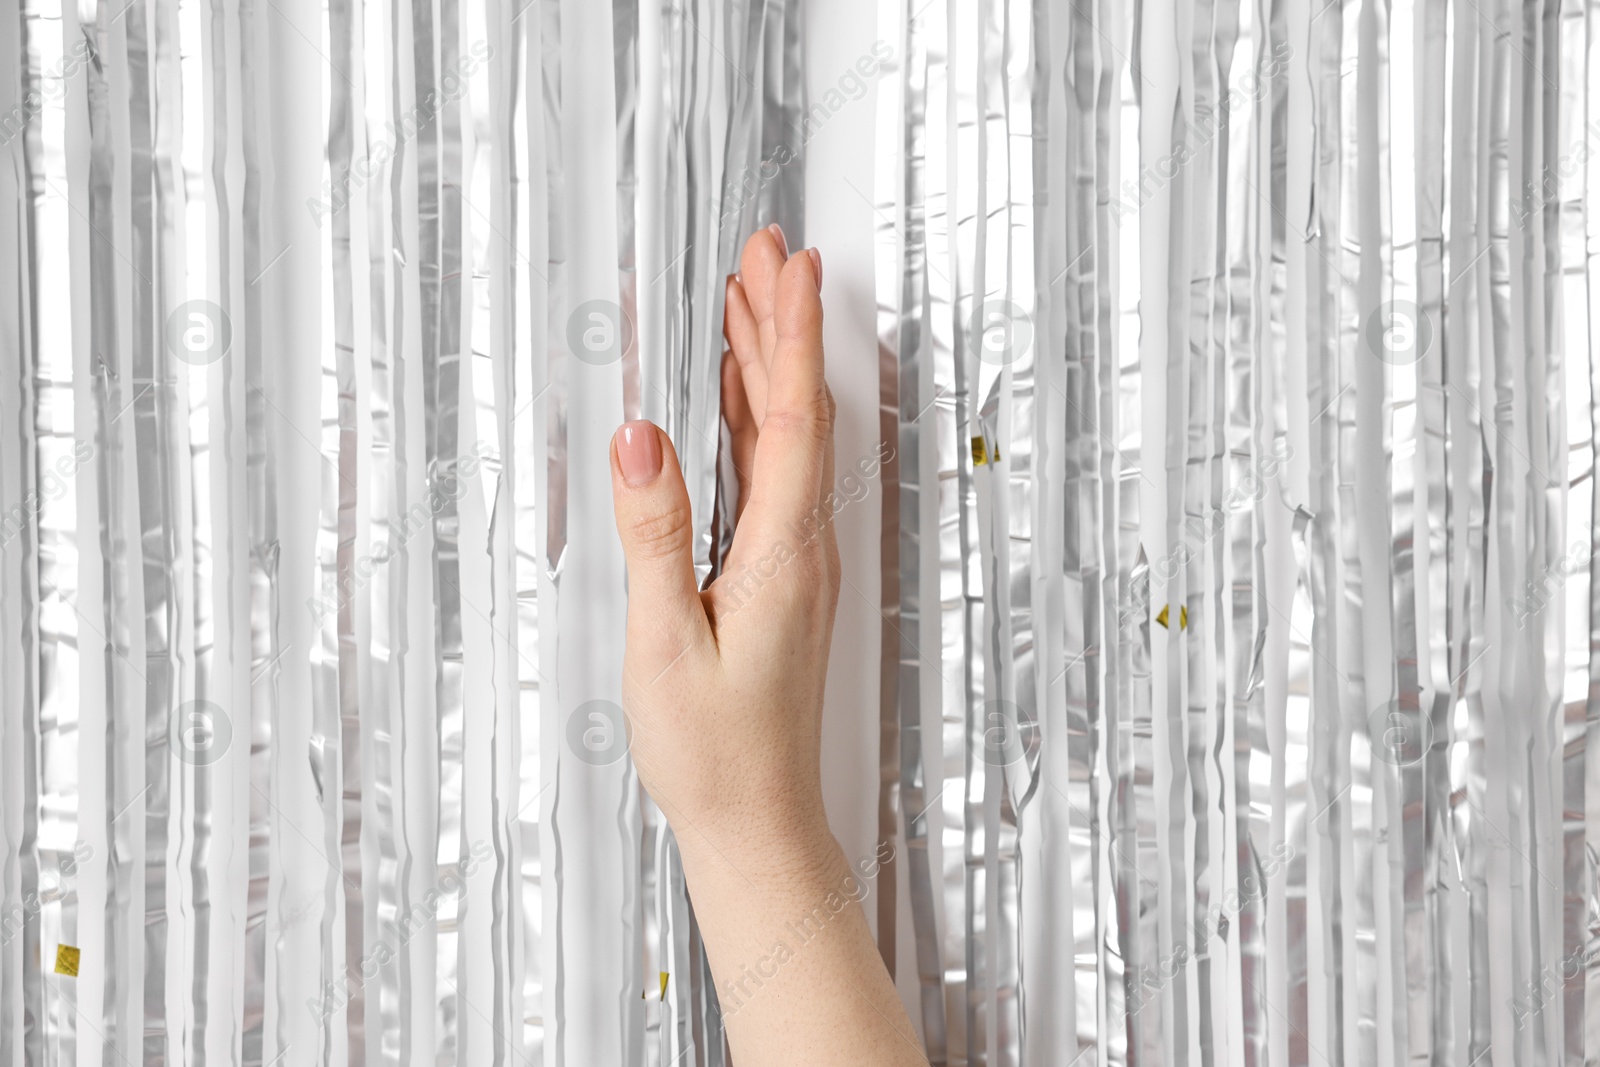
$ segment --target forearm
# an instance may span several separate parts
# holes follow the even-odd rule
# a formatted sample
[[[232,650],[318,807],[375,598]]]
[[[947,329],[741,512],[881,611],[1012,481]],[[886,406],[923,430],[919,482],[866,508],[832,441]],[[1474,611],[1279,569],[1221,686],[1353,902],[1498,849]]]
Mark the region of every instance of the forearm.
[[[874,944],[861,906],[877,864],[871,857],[853,868],[825,826],[782,841],[763,841],[758,848],[719,847],[691,832],[680,836],[689,891],[706,945],[735,1064],[774,1067],[852,1064],[910,1067],[927,1063]]]

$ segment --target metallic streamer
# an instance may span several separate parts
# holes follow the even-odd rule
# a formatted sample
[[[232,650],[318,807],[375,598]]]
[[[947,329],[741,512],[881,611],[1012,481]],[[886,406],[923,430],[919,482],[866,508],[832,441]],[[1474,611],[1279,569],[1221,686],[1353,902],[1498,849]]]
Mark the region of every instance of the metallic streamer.
[[[521,357],[531,347],[536,352],[543,336],[541,317],[545,307],[547,276],[536,264],[547,259],[548,232],[544,220],[544,109],[542,100],[540,20],[523,18],[526,8],[510,16],[514,30],[508,64],[513,66],[512,182],[516,221],[509,243],[515,255],[515,337],[510,450],[506,455],[514,511],[514,576],[517,667],[517,765],[512,852],[517,885],[512,965],[517,976],[509,1045],[537,1065],[546,1064],[545,985],[548,968],[541,935],[546,928],[543,886],[544,835],[554,798],[548,799],[543,722],[547,680],[539,668],[541,630],[538,625],[545,575],[541,505],[547,505],[545,466],[537,460],[548,408],[538,403],[550,385],[540,361]]]
[[[405,844],[401,834],[403,814],[404,610],[404,572],[391,547],[403,510],[400,478],[403,467],[399,330],[390,326],[398,318],[396,280],[401,268],[395,240],[396,219],[391,182],[377,180],[355,206],[366,204],[369,370],[371,385],[372,493],[367,537],[375,562],[369,605],[373,663],[362,705],[371,709],[374,795],[372,828],[377,840],[374,932],[386,942],[398,932],[405,910],[401,876]],[[375,990],[377,1046],[369,1061],[391,1066],[410,1059],[409,1005],[402,1004],[406,967],[403,945],[398,945],[391,959],[377,958]],[[393,96],[393,55],[367,65],[363,84],[367,106],[364,146],[368,159],[401,112]],[[387,43],[392,32],[390,4],[369,9],[369,23],[376,15],[379,47]]]
[[[461,5],[447,0],[438,7],[437,24],[428,5],[414,4],[412,40],[418,98],[443,100],[432,129],[419,131],[417,197],[423,393],[427,423],[425,491],[432,517],[434,737],[438,770],[435,838],[432,847],[437,863],[427,883],[441,886],[446,873],[469,856],[462,820],[465,803],[465,724],[462,572],[460,555],[461,433],[464,325],[463,195],[460,83],[449,77],[465,51],[461,36]],[[468,1007],[460,988],[461,927],[465,893],[445,892],[437,915],[434,993],[438,1012],[434,1036],[439,1067],[453,1067],[461,1049],[460,1020]]]
[[[192,517],[192,583],[187,598],[192,610],[191,647],[194,698],[218,705],[231,702],[232,664],[219,651],[219,616],[217,592],[216,533],[227,527],[225,515],[219,514],[213,439],[211,372],[205,369],[178,367],[179,394],[186,412],[189,460],[183,497]],[[184,962],[189,990],[181,1055],[198,1065],[212,1062],[211,1047],[220,1041],[221,1024],[231,1013],[211,1011],[211,1001],[218,974],[218,947],[227,942],[218,920],[224,916],[214,904],[214,885],[225,872],[218,855],[219,772],[198,764],[184,770],[182,816],[188,853],[186,884],[179,885],[179,910],[191,919],[193,932]],[[208,237],[195,209],[205,202],[192,193],[202,187],[203,126],[193,120],[200,93],[185,93],[168,98],[169,112],[181,113],[181,131],[171,152],[171,230],[186,244]],[[194,85],[202,79],[200,52],[200,12],[194,3],[179,6],[170,32],[178,45],[166,53],[165,84]],[[207,280],[192,259],[172,257],[171,270],[182,275],[175,284],[179,291],[206,290]]]
[[[1218,913],[1214,929],[1209,914],[1200,920],[1201,936],[1223,940],[1229,978],[1239,1005],[1238,1020],[1230,1025],[1237,1038],[1243,1063],[1270,1063],[1267,1041],[1271,1029],[1264,994],[1272,980],[1267,968],[1269,920],[1265,903],[1264,866],[1272,857],[1271,797],[1273,748],[1267,732],[1265,624],[1270,624],[1264,556],[1265,515],[1245,486],[1259,486],[1267,427],[1261,401],[1270,395],[1261,351],[1283,349],[1278,330],[1284,234],[1280,169],[1275,153],[1236,152],[1223,163],[1222,178],[1228,182],[1227,218],[1254,217],[1261,220],[1255,239],[1227,237],[1233,278],[1227,303],[1226,403],[1227,485],[1235,496],[1209,502],[1207,514],[1226,523],[1227,555],[1219,569],[1227,576],[1233,594],[1218,618],[1229,622],[1224,640],[1229,674],[1221,689],[1232,715],[1234,821],[1229,836],[1234,843],[1233,871],[1223,879],[1239,901],[1235,914]],[[1270,28],[1258,25],[1250,8],[1240,8],[1240,38],[1229,80],[1230,91],[1238,84],[1240,64],[1254,75],[1273,43]],[[1218,107],[1219,138],[1232,150],[1234,127],[1269,138],[1276,127],[1272,108],[1247,106],[1249,111],[1236,117]],[[1263,203],[1262,188],[1279,201],[1278,211]]]
[[[878,301],[877,313],[879,389],[878,438],[883,456],[879,557],[880,562],[879,763],[876,855],[889,857],[878,869],[876,922],[879,952],[892,979],[898,966],[896,910],[898,906],[896,848],[902,776],[920,813],[923,794],[920,751],[914,753],[907,768],[901,744],[921,745],[920,722],[901,724],[899,694],[903,628],[913,624],[904,617],[902,581],[915,583],[921,568],[913,567],[903,579],[901,561],[901,495],[899,419],[916,416],[900,403],[901,375],[899,351],[910,347],[911,388],[915,397],[915,344],[904,345],[899,338],[902,305],[909,295],[885,277],[877,279],[878,289],[893,302]],[[890,188],[875,188],[876,243],[893,249],[915,195],[900,197],[892,187],[900,178],[892,143],[880,143],[874,167],[877,184],[889,183]],[[878,120],[894,129],[902,88],[897,79],[886,80],[879,98]],[[922,901],[922,923],[931,921],[926,880],[911,872],[913,898]],[[894,268],[898,256],[878,255],[877,274]],[[918,328],[920,308],[905,317],[911,330]],[[900,203],[903,217],[885,214],[882,204],[892,208]],[[907,36],[895,19],[896,37],[903,49]],[[915,516],[913,511],[910,549],[916,556]],[[920,701],[907,699],[909,709],[920,709]],[[925,836],[919,840],[925,862]]]
[[[1452,667],[1449,647],[1454,635],[1447,604],[1451,570],[1461,564],[1451,557],[1447,515],[1452,487],[1447,468],[1448,444],[1446,422],[1448,372],[1439,346],[1426,351],[1417,366],[1417,486],[1425,501],[1418,510],[1426,533],[1415,539],[1418,571],[1426,576],[1418,585],[1416,623],[1419,662],[1420,716],[1428,722],[1429,752],[1420,770],[1426,855],[1420,872],[1425,944],[1437,958],[1424,999],[1413,1004],[1412,1015],[1432,1014],[1429,1045],[1445,1058],[1456,1054],[1452,921],[1459,907],[1455,892],[1438,888],[1452,882],[1445,861],[1450,844],[1448,813],[1450,790],[1446,755]],[[1417,304],[1431,334],[1442,336],[1449,261],[1445,254],[1447,169],[1449,67],[1445,13],[1440,5],[1425,5],[1416,13],[1414,35],[1419,50],[1418,73],[1419,120],[1415,138],[1418,251]]]
[[[927,32],[925,188],[928,306],[932,387],[931,409],[938,492],[938,546],[940,718],[940,875],[943,930],[941,949],[948,1057],[951,1064],[966,1064],[971,1058],[968,990],[973,971],[967,951],[966,928],[969,892],[966,867],[968,809],[966,780],[971,756],[967,742],[968,691],[966,573],[966,518],[967,420],[957,382],[958,345],[962,343],[951,270],[956,260],[952,133],[955,122],[951,46],[955,9],[943,0],[936,0],[917,11]]]
[[[1061,776],[1063,763],[1043,764],[1072,754],[1072,737],[1090,738],[1084,707],[1099,698],[1097,660],[1084,657],[1096,618],[1078,608],[1084,601],[1098,609],[1094,585],[1101,549],[1097,501],[1085,509],[1078,479],[1093,483],[1100,474],[1095,458],[1070,457],[1055,443],[1066,438],[1068,361],[1035,359],[1036,456],[1034,502],[1040,534],[1031,540],[1035,554],[1032,627],[1039,674],[1037,689],[1040,777]],[[1026,892],[1019,898],[1019,909],[1038,933],[1031,941],[1043,949],[1029,954],[1024,940],[1020,963],[1042,977],[1034,983],[1044,1009],[1027,1014],[1021,1034],[1023,1059],[1030,1062],[1051,1047],[1093,1047],[1098,1027],[1096,974],[1088,974],[1090,1001],[1079,1004],[1074,986],[1080,969],[1099,970],[1099,955],[1094,949],[1102,876],[1086,834],[1073,833],[1072,814],[1096,806],[1084,774],[1069,786],[1077,796],[1069,798],[1059,787],[1041,791],[1033,824],[1041,840],[1050,841],[1064,822],[1071,852],[1067,864],[1044,864],[1029,880],[1035,899],[1074,899],[1072,911],[1064,915],[1033,907]],[[1041,236],[1034,251],[1036,276],[1049,282],[1038,287],[1036,315],[1041,351],[1066,353],[1069,337],[1077,341],[1083,275],[1067,253],[1069,216],[1074,223],[1073,243],[1081,242],[1084,217],[1093,220],[1093,201],[1079,186],[1069,198],[1066,154],[1034,159],[1035,209]],[[1063,142],[1069,129],[1082,145],[1085,129],[1093,130],[1093,109],[1086,120],[1079,88],[1087,88],[1092,102],[1096,85],[1092,68],[1083,85],[1066,40],[1069,21],[1040,6],[1034,11],[1033,136]],[[1088,389],[1096,390],[1098,351],[1088,344]],[[1071,895],[1074,878],[1085,878],[1094,891],[1079,898]],[[1076,961],[1065,975],[1048,962],[1062,956]],[[1097,438],[1079,437],[1079,452],[1089,455]],[[1052,1006],[1066,1002],[1072,1010],[1061,1018]],[[1089,596],[1076,583],[1087,569]],[[1067,538],[1066,529],[1087,534]],[[1058,570],[1067,581],[1052,581]]]
[[[0,450],[0,482],[8,500],[28,484],[29,465],[25,458],[31,433],[26,399],[31,383],[32,336],[36,319],[30,265],[21,250],[28,245],[33,217],[32,168],[0,168],[0,197],[18,209],[0,213],[0,241],[15,254],[0,259],[0,286],[16,295],[17,308],[6,308],[0,323],[7,343],[0,345],[0,380],[13,385],[0,390],[0,408],[12,442]],[[0,554],[0,700],[5,707],[22,706],[30,673],[24,653],[31,597],[22,558],[29,542],[24,540],[21,551],[11,550],[12,540],[27,535],[27,525],[8,526],[4,552]],[[0,1061],[10,1064],[17,1062],[23,1037],[20,998],[10,991],[23,987],[24,960],[21,939],[16,936],[13,908],[21,896],[19,887],[23,855],[9,817],[0,822],[6,852],[0,864],[0,904],[4,909],[6,935],[0,942]],[[14,49],[19,57],[19,78],[0,85],[0,108],[16,108],[27,89],[38,85],[38,63],[27,43],[37,32],[34,17],[24,17],[20,3],[8,3],[0,20],[0,47]],[[20,716],[0,715],[0,766],[4,767],[3,803],[6,814],[23,806],[22,742]]]
[[[338,606],[324,614],[315,636],[311,757],[322,790],[323,848],[327,862],[322,912],[320,985],[326,990],[352,966],[360,969],[365,935],[360,856],[361,769],[359,704],[355,688],[355,605],[339,591],[353,589],[355,561],[358,445],[354,283],[351,249],[351,211],[336,214],[323,268],[332,280],[332,344],[322,357],[322,509],[317,549],[320,590]],[[355,155],[355,83],[334,76],[328,79],[328,177],[349,172]],[[365,1061],[365,997],[359,984],[352,989],[342,1012],[330,1012],[322,1019],[322,1063],[332,1064],[337,1045],[344,1044],[349,1063]],[[350,69],[355,61],[355,4],[345,2],[329,5],[327,33],[331,55],[339,55],[341,69]]]
[[[1346,964],[1352,953],[1352,916],[1347,916],[1344,901],[1350,897],[1351,832],[1353,828],[1351,725],[1340,708],[1339,644],[1344,632],[1333,596],[1339,579],[1337,549],[1338,468],[1336,458],[1342,423],[1339,407],[1349,388],[1338,374],[1341,287],[1336,284],[1341,236],[1338,205],[1342,19],[1336,17],[1307,28],[1313,163],[1306,178],[1304,238],[1312,253],[1304,256],[1305,344],[1318,354],[1305,364],[1307,427],[1306,495],[1315,520],[1311,525],[1312,622],[1314,718],[1318,725],[1312,748],[1315,859],[1322,916],[1318,932],[1324,995],[1315,1004],[1311,1034],[1322,1039],[1316,1046],[1341,1063],[1356,1035],[1352,1018],[1355,992]],[[1266,606],[1264,589],[1257,603]]]
[[[1335,360],[1341,390],[1335,402],[1337,423],[1336,470],[1353,472],[1338,482],[1331,514],[1337,524],[1336,545],[1339,575],[1335,609],[1338,613],[1341,717],[1350,727],[1350,796],[1354,859],[1351,884],[1354,958],[1347,964],[1352,973],[1356,1033],[1351,1052],[1360,1062],[1372,1061],[1390,1032],[1380,1021],[1378,937],[1374,883],[1380,872],[1377,850],[1376,793],[1383,766],[1374,759],[1367,713],[1372,705],[1367,678],[1370,656],[1364,647],[1363,574],[1370,569],[1370,555],[1362,553],[1355,509],[1363,488],[1370,502],[1373,483],[1364,473],[1362,442],[1376,438],[1381,410],[1381,369],[1364,357],[1366,341],[1355,324],[1377,308],[1376,277],[1362,278],[1362,259],[1376,255],[1377,204],[1371,202],[1375,174],[1365,177],[1361,163],[1376,150],[1375,112],[1378,83],[1376,11],[1348,4],[1339,11],[1340,57],[1353,57],[1359,77],[1340,79],[1338,125],[1328,132],[1337,140],[1337,185],[1329,194],[1337,205],[1341,239],[1335,259],[1339,334]]]
[[[538,147],[530,157],[530,172],[534,177],[532,205],[540,217],[532,247],[541,285],[534,284],[534,321],[539,332],[534,341],[535,395],[526,403],[532,408],[536,444],[544,444],[535,508],[542,513],[536,544],[538,594],[535,599],[539,663],[558,663],[559,633],[553,621],[567,537],[567,383],[558,324],[568,306],[565,231],[560,222],[565,188],[561,178],[564,149],[560,126],[563,8],[555,3],[532,9],[537,22],[530,25],[530,55],[538,54],[539,94],[530,100],[530,136]],[[540,894],[539,1037],[547,1064],[558,1067],[567,1061],[566,998],[564,843],[558,817],[563,806],[559,743],[562,717],[555,695],[541,692],[538,751],[540,788],[549,793],[539,817]],[[525,1017],[534,1007],[525,1003]]]
[[[1483,336],[1472,317],[1478,312],[1486,265],[1481,262],[1479,171],[1470,163],[1482,133],[1477,92],[1472,83],[1479,68],[1479,20],[1450,24],[1454,46],[1448,60],[1454,75],[1447,119],[1453,140],[1447,171],[1451,200],[1445,248],[1451,267],[1444,299],[1462,314],[1446,316],[1440,332],[1446,405],[1445,433],[1454,441],[1474,441],[1478,447],[1451,447],[1447,469],[1449,587],[1447,596],[1450,686],[1446,717],[1434,727],[1448,754],[1448,831],[1453,846],[1444,869],[1459,904],[1452,932],[1454,1043],[1466,1055],[1485,1055],[1492,1027],[1488,999],[1485,855],[1481,839],[1482,821],[1473,814],[1484,809],[1484,725],[1481,692],[1486,582],[1485,515],[1492,492],[1492,470],[1486,466],[1485,435],[1478,408]]]
[[[520,714],[518,627],[515,491],[515,349],[520,330],[515,234],[523,214],[514,201],[516,86],[523,67],[517,44],[519,31],[508,3],[462,7],[468,41],[502,41],[502,51],[472,77],[463,129],[472,147],[463,154],[471,163],[463,182],[472,191],[466,215],[474,280],[469,327],[475,386],[477,439],[472,450],[485,453],[481,480],[487,577],[487,623],[492,643],[487,670],[494,713],[488,729],[489,778],[485,808],[490,840],[465,832],[463,864],[476,863],[482,845],[492,854],[487,919],[480,942],[471,927],[460,941],[460,968],[478,964],[464,980],[463,1000],[492,1052],[487,1057],[475,1046],[472,1055],[501,1067],[515,1056],[516,982],[518,907],[513,891],[517,870],[516,814],[521,803],[518,768]],[[488,992],[489,1005],[473,994],[484,987]],[[488,960],[472,948],[487,943]]]
[[[262,251],[261,194],[263,147],[258,121],[265,110],[261,84],[261,13],[245,8],[238,12],[240,95],[238,113],[245,178],[239,221],[239,250],[225,259],[230,269],[222,276],[230,297],[242,291],[242,299],[222,306],[240,322],[245,432],[246,487],[242,503],[249,525],[249,664],[248,873],[244,943],[239,964],[243,971],[241,1058],[248,1065],[264,1064],[280,1053],[281,1036],[266,1033],[267,997],[281,993],[268,987],[268,905],[280,834],[271,814],[271,793],[278,755],[277,736],[281,655],[288,650],[279,647],[279,460],[268,439],[269,402],[265,390],[267,360],[263,342],[262,297],[253,287],[239,287],[244,278],[259,278],[266,259]]]
[[[883,732],[896,735],[898,764],[885,782],[891,818],[898,802],[911,911],[911,932],[919,992],[918,1019],[929,1061],[937,1067],[947,1062],[945,996],[939,962],[936,901],[931,852],[930,812],[939,795],[929,798],[925,696],[939,669],[921,650],[929,635],[927,605],[936,593],[925,562],[938,542],[925,536],[938,494],[920,490],[933,453],[921,419],[933,405],[927,348],[928,243],[922,190],[925,180],[927,53],[923,25],[888,3],[879,24],[893,27],[898,46],[885,66],[895,80],[880,82],[879,123],[888,125],[906,115],[904,139],[879,141],[877,196],[880,204],[901,205],[893,214],[880,208],[878,240],[891,254],[879,256],[880,405],[897,407],[891,420],[884,411],[883,439],[894,451],[882,470],[885,485],[882,554],[885,626],[880,700],[898,719]],[[895,884],[888,864],[880,869],[880,947],[892,951],[895,940],[883,938],[885,902]],[[894,828],[880,828],[880,837],[893,841]]]

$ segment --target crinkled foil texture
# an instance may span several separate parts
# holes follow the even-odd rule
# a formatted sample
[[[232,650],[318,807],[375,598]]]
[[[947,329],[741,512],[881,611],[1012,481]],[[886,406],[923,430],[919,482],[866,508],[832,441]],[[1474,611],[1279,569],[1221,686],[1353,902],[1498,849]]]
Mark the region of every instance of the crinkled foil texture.
[[[711,575],[732,518],[719,513],[719,371],[724,280],[756,219],[803,233],[801,10],[794,1],[595,4],[588,0],[300,3],[26,0],[0,10],[0,139],[7,210],[0,225],[0,481],[5,511],[0,594],[1,1064],[723,1064],[721,1019],[671,835],[632,771],[618,703],[626,590],[607,486],[609,436],[623,418],[651,417],[674,434],[700,521],[697,561]]]
[[[882,553],[898,640],[885,646],[883,715],[898,724],[901,988],[935,1064],[1591,1063],[1600,1053],[1595,759],[1600,582],[1594,581],[1597,348],[1591,324],[1595,132],[1592,9],[1560,3],[1032,3],[882,0],[877,14],[897,62],[880,89],[877,218],[880,390],[897,456]]]
[[[723,283],[749,230],[775,220],[804,245],[806,142],[871,83],[871,187],[831,190],[874,226],[880,674],[859,687],[878,727],[874,932],[934,1065],[1582,1064],[1600,1058],[1600,758],[1600,584],[1595,575],[1600,379],[1587,192],[1600,178],[1600,74],[1590,7],[1570,2],[883,0],[856,6],[878,40],[849,72],[806,70],[800,0],[0,1],[0,433],[0,1064],[728,1064],[720,1007],[667,822],[640,789],[617,706],[626,585],[605,486],[610,432],[623,418],[652,418],[673,434],[694,502],[700,577],[715,576],[733,529],[731,468],[717,417]]]

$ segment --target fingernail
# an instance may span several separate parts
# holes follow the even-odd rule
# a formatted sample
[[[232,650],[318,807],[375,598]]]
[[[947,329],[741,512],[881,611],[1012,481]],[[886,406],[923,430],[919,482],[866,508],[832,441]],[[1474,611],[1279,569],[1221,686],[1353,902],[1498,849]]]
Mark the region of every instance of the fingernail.
[[[615,439],[619,462],[624,478],[628,485],[635,487],[647,485],[659,475],[662,464],[662,455],[659,438],[655,427],[651,422],[642,420],[625,423],[618,430]]]
[[[774,236],[778,244],[781,253],[786,260],[789,254],[785,236],[781,226],[777,223],[772,223],[767,228]]]
[[[822,283],[822,263],[819,250],[814,247],[807,249],[809,254],[813,268],[816,283],[819,291]]]

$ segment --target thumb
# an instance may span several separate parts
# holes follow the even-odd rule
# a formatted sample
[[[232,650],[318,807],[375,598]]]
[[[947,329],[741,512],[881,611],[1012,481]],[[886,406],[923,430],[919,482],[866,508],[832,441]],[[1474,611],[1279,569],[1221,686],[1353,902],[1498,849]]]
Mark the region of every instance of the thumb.
[[[613,436],[611,458],[615,516],[628,570],[628,617],[630,642],[643,640],[649,645],[661,642],[661,652],[671,658],[708,628],[694,572],[692,508],[671,439],[651,422],[642,420],[623,424]]]

